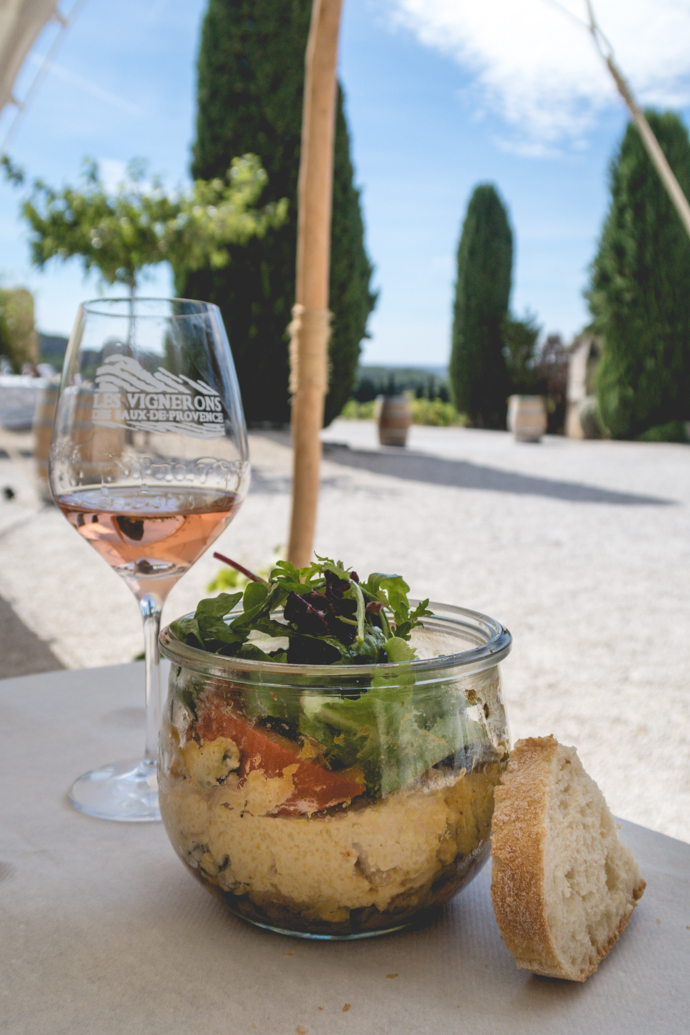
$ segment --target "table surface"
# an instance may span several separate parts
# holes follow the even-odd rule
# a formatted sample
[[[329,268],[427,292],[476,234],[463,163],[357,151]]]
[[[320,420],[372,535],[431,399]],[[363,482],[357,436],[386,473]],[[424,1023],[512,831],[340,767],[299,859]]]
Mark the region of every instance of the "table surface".
[[[686,1033],[690,1002],[690,846],[633,824],[622,823],[622,836],[633,850],[649,886],[625,933],[594,976],[582,985],[539,978],[517,970],[498,933],[490,902],[490,866],[432,923],[423,929],[354,942],[312,942],[263,932],[237,919],[192,879],[174,854],[160,824],[117,824],[90,819],[71,809],[65,793],[75,776],[97,765],[136,756],[143,747],[143,668],[139,664],[96,669],[70,670],[0,681],[0,1030],[7,1035],[136,1035],[158,1031],[168,1034],[239,1035],[243,1033],[329,1035],[387,1035],[567,1033]]]

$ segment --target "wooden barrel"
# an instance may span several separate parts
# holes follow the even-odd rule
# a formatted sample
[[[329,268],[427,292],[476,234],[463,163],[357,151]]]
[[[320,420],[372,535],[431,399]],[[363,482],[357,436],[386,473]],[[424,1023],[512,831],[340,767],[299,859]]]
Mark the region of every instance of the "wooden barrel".
[[[412,422],[411,404],[407,396],[388,396],[383,398],[378,418],[378,429],[379,441],[381,445],[398,446],[405,447],[409,427]]]
[[[120,457],[124,443],[124,427],[120,424],[114,427],[103,424],[100,420],[94,421],[94,391],[90,388],[81,388],[77,396],[73,436],[75,444],[80,446],[84,460],[101,464],[111,459]]]
[[[94,397],[92,388],[80,388],[70,402],[74,408],[70,417],[72,440],[72,463],[79,468],[81,482],[100,481],[103,476],[118,474],[118,461],[122,454],[125,442],[125,427],[109,427],[93,421],[93,405]],[[49,487],[48,464],[54,417],[58,395],[58,385],[49,385],[41,393],[37,402],[33,425],[34,453],[39,490],[45,500],[52,499]]]
[[[544,398],[540,396],[513,395],[508,398],[508,414],[507,421],[508,427],[517,441],[538,442],[547,429],[547,418]]]
[[[48,384],[40,391],[36,404],[32,428],[33,436],[33,448],[39,492],[44,499],[52,500],[48,482],[48,462],[53,423],[58,394],[58,384]]]

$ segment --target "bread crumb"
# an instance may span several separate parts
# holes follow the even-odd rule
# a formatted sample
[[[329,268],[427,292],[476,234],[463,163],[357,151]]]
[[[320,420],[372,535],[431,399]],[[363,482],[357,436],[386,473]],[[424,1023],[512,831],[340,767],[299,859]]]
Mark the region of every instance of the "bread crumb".
[[[400,975],[397,974],[399,973],[390,973],[385,976],[390,979],[395,978]]]
[[[293,954],[293,952],[289,951],[287,951],[283,954],[286,956],[292,956]]]
[[[297,1035],[306,1035],[307,1031],[307,1028],[300,1024],[301,1025],[298,1025],[296,1029]]]
[[[656,925],[661,925],[661,920],[657,918],[656,923],[658,924]]]
[[[350,1010],[350,1005],[349,1003],[345,1003],[343,1007],[343,1012],[346,1012]]]
[[[322,1011],[324,1010],[324,1006],[323,1005],[319,1005],[318,1008],[318,1010]]]

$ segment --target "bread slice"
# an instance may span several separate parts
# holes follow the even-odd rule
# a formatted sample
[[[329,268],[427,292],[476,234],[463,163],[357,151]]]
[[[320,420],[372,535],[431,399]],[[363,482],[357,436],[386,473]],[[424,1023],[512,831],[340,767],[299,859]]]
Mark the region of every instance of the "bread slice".
[[[492,824],[492,900],[500,932],[518,967],[546,976],[583,981],[593,972],[621,934],[646,886],[630,850],[618,838],[615,822],[596,783],[585,772],[574,748],[562,746],[551,736],[517,741],[501,784],[495,791],[495,808]]]

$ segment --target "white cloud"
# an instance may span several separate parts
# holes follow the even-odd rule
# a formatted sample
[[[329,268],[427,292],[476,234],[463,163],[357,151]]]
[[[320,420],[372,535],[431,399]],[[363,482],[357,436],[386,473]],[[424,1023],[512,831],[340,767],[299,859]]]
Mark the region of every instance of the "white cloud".
[[[511,129],[509,146],[524,153],[545,153],[565,143],[579,146],[603,109],[622,102],[587,30],[550,0],[388,0],[395,23],[412,31],[424,44],[450,55],[474,77],[469,96],[478,114],[490,111],[498,114]],[[690,104],[690,3],[686,0],[593,0],[598,23],[614,49],[615,58],[641,103],[676,108]],[[561,0],[561,5],[582,21],[587,19],[585,0]]]

